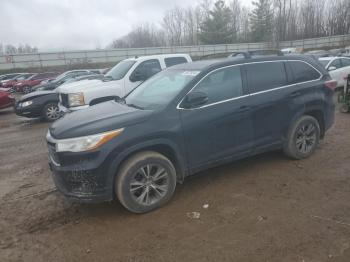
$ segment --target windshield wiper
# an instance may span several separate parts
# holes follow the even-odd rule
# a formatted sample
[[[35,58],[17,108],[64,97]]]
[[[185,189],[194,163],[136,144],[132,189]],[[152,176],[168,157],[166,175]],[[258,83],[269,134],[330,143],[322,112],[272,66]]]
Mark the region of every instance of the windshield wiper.
[[[143,108],[134,104],[126,104],[127,106],[132,107],[138,109],[143,110]]]

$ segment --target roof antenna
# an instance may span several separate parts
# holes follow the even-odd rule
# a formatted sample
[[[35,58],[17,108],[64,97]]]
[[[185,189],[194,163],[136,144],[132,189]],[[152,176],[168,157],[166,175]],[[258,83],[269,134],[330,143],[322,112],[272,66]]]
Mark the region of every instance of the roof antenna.
[[[139,56],[135,55],[135,59],[139,58],[137,57]]]

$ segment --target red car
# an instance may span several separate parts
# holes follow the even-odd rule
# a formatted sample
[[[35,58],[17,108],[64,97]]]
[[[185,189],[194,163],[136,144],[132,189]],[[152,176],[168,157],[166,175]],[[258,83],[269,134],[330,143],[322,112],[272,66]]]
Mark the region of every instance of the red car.
[[[53,79],[58,75],[58,73],[50,72],[46,73],[39,73],[35,74],[29,78],[25,80],[21,81],[17,81],[19,82],[14,86],[15,91],[20,92],[26,93],[30,93],[31,92],[33,87],[40,84],[41,82],[46,80]]]
[[[15,100],[14,96],[5,89],[1,88],[0,89],[0,109],[3,109],[8,107],[12,107],[14,104]]]
[[[26,80],[27,79],[34,75],[34,73],[25,73],[21,74],[9,80],[2,84],[2,88],[10,89],[11,88],[20,81]]]

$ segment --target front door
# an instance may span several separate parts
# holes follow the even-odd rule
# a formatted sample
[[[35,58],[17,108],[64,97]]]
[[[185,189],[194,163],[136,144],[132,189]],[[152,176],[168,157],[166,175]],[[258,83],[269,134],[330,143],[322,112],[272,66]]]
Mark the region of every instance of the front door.
[[[191,92],[201,92],[206,94],[208,98],[206,103],[198,107],[187,109],[183,109],[180,104],[180,111],[188,157],[192,170],[200,169],[204,166],[209,165],[214,162],[228,159],[237,154],[241,154],[248,153],[252,150],[253,134],[249,103],[249,97],[243,87],[240,65],[218,69],[213,71],[202,79]]]

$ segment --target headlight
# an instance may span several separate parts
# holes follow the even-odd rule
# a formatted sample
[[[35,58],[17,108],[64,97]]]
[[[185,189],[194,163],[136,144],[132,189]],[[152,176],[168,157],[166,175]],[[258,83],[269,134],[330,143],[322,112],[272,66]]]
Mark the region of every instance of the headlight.
[[[56,147],[56,151],[59,152],[81,152],[95,149],[101,146],[123,132],[124,128],[121,128],[116,130],[98,134],[87,136],[68,139],[57,140]]]
[[[83,93],[71,93],[73,94],[68,94],[68,102],[70,107],[79,106],[85,105],[84,98],[84,97]]]
[[[21,103],[22,108],[23,107],[26,107],[32,104],[34,102],[32,101],[28,101]]]

